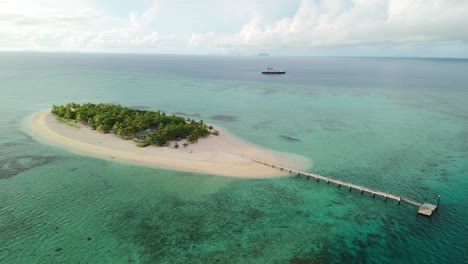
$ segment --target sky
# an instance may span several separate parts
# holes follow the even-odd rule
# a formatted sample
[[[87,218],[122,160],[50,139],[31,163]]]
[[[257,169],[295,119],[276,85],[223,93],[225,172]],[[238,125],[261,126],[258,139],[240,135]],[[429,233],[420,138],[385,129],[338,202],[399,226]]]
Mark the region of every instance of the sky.
[[[468,57],[468,0],[197,0],[60,0],[0,0],[0,50],[5,51],[109,52],[120,53],[252,55],[267,53],[271,55],[312,56],[372,56],[395,57]]]

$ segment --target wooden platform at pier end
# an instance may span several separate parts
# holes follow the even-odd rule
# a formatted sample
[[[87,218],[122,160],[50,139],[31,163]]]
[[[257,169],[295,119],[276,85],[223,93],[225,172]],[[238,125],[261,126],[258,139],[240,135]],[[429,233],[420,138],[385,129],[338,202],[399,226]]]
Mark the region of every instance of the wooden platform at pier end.
[[[423,215],[430,216],[431,216],[433,212],[437,209],[437,206],[432,204],[427,203],[423,203],[423,204],[419,206],[418,211],[418,213]]]
[[[416,201],[402,196],[393,194],[386,192],[380,191],[359,185],[335,179],[325,176],[308,172],[301,171],[294,169],[289,168],[279,165],[259,160],[242,155],[242,156],[253,161],[273,168],[277,168],[282,171],[292,173],[297,173],[298,176],[304,176],[308,179],[313,178],[318,182],[321,180],[326,182],[327,184],[334,183],[338,188],[341,186],[346,187],[350,191],[353,189],[358,190],[362,194],[365,192],[370,194],[373,198],[377,195],[382,197],[385,202],[388,199],[395,200],[399,204],[402,202],[418,207],[418,213],[427,216],[431,216],[433,212],[437,209],[440,201],[440,196],[439,194],[437,205],[430,204],[426,202],[422,203]]]

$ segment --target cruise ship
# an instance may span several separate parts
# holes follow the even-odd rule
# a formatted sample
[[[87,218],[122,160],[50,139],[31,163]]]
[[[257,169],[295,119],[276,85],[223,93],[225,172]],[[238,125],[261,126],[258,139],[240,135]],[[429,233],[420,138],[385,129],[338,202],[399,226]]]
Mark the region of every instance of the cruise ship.
[[[273,67],[269,67],[267,68],[261,72],[263,73],[261,74],[285,74],[286,72],[281,69],[280,69]]]

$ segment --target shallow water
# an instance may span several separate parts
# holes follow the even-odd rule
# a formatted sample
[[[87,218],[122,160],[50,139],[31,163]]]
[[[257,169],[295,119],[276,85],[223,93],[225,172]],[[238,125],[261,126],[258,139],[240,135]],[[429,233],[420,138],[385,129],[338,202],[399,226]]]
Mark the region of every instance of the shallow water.
[[[321,58],[166,56],[30,53],[0,53],[0,235],[0,263],[370,263],[464,263],[468,252],[464,239],[468,236],[468,207],[465,202],[468,197],[468,81],[466,60]],[[266,148],[300,154],[314,160],[311,171],[424,201],[426,197],[434,204],[439,193],[442,197],[441,208],[430,218],[418,216],[414,207],[383,201],[294,176],[263,180],[246,180],[146,168],[82,156],[40,143],[29,135],[25,123],[30,113],[70,101],[81,102],[108,102],[193,116],[224,127],[237,136]],[[257,73],[266,66],[282,67],[289,72],[283,76],[264,76]]]

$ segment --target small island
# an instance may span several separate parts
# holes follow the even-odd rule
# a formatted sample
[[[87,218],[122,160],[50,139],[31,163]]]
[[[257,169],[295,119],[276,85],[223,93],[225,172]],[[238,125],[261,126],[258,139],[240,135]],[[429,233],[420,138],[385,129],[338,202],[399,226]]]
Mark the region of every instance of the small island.
[[[51,112],[61,119],[62,122],[70,124],[69,121],[74,121],[103,133],[111,133],[119,136],[124,139],[133,139],[138,142],[141,147],[152,145],[163,146],[169,141],[177,141],[184,139],[191,143],[197,142],[200,137],[206,137],[210,134],[219,135],[218,131],[214,130],[212,126],[208,126],[201,120],[199,121],[174,115],[166,115],[166,113],[159,111],[139,110],[112,104],[100,104],[86,103],[81,105],[76,103],[69,103],[66,105],[53,106]]]
[[[293,154],[270,151],[238,139],[220,128],[215,129],[201,120],[195,120],[174,115],[168,115],[160,111],[139,110],[119,105],[102,103],[98,104],[88,103],[82,104],[70,103],[65,105],[53,106],[51,110],[36,113],[31,116],[29,123],[33,136],[49,144],[65,148],[71,151],[100,158],[120,161],[166,169],[226,176],[250,178],[256,178],[280,176],[286,173],[274,168],[252,161],[256,159],[288,167],[303,169],[310,167],[311,163],[307,158]]]

